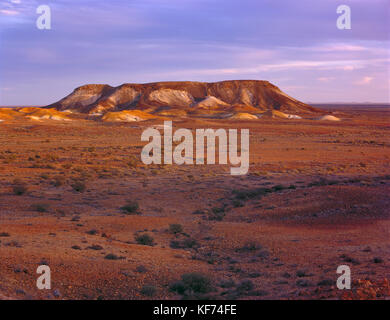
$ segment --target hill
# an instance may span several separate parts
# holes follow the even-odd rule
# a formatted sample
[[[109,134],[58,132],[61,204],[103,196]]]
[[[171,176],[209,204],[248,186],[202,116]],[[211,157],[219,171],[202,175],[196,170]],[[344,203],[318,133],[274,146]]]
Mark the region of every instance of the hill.
[[[124,84],[118,87],[102,84],[88,84],[75,89],[72,93],[59,101],[46,107],[54,108],[60,111],[66,110],[100,116],[110,112],[118,112],[126,110],[139,110],[149,114],[179,116],[209,114],[232,112],[243,112],[255,115],[261,113],[273,111],[282,112],[289,115],[304,115],[323,114],[323,111],[301,102],[287,95],[276,86],[267,81],[255,80],[233,80],[212,83],[200,82],[159,82],[143,84]]]

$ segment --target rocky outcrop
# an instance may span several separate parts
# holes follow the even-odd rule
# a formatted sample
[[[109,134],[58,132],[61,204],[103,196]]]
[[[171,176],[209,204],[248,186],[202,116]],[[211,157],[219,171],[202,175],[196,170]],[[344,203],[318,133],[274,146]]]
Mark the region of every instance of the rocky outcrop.
[[[229,105],[229,104],[213,96],[208,96],[203,100],[199,102],[194,106],[197,108],[201,108],[208,109],[222,107],[228,107]]]
[[[296,115],[318,113],[323,113],[318,109],[314,108],[287,95],[274,85],[267,81],[253,80],[233,80],[212,83],[198,82],[160,82],[144,84],[125,84],[118,87],[112,87],[108,85],[85,85],[74,90],[71,94],[59,101],[49,106],[58,110],[68,110],[95,115],[102,115],[108,112],[116,112],[126,110],[142,110],[149,113],[168,113],[171,108],[175,113],[181,113],[176,110],[185,110],[185,113],[192,113],[198,109],[230,109],[238,106],[242,109],[248,108],[258,113],[273,110]]]
[[[69,117],[70,113],[66,112],[62,112],[57,110],[53,108],[26,107],[20,108],[11,108],[13,109],[5,108],[0,108],[0,120],[5,121],[9,121],[21,119],[25,119],[37,121],[45,120],[68,121],[72,120]]]
[[[123,110],[125,111],[113,112],[107,112],[102,118],[103,121],[116,122],[132,122],[143,121],[151,119],[155,119],[159,117],[150,115],[150,114],[137,110]]]

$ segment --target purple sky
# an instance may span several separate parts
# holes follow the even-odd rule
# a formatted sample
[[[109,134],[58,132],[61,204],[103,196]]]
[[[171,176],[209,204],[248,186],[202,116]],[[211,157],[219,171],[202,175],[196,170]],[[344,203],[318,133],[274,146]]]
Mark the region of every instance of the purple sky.
[[[128,82],[136,83],[171,80],[215,81],[233,79],[260,79],[269,80],[291,96],[306,102],[390,102],[389,92],[390,84],[390,0],[165,0],[0,0],[0,105],[42,105],[54,102],[68,94],[76,87],[89,83],[103,83],[118,85]],[[42,4],[50,5],[52,12],[52,30],[37,30],[36,25],[36,8]],[[336,26],[337,15],[336,8],[342,4],[350,5],[352,12],[352,30],[339,30]]]

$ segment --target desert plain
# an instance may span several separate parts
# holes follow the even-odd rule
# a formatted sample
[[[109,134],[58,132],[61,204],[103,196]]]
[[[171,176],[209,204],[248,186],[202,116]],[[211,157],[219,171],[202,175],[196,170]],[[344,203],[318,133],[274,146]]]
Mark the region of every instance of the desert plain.
[[[232,119],[172,118],[174,128],[244,128],[250,130],[250,167],[247,175],[231,177],[228,165],[144,165],[139,158],[145,142],[139,141],[144,128],[163,125],[162,119],[128,122],[112,122],[94,121],[78,115],[70,115],[71,121],[61,121],[11,118],[0,123],[0,298],[5,299],[354,299],[389,299],[390,257],[390,167],[389,107],[376,105],[324,105],[318,107],[337,116],[342,121],[316,121],[304,119]],[[337,268],[341,265],[349,265],[353,282],[351,290],[340,290],[336,288]],[[51,290],[39,290],[36,285],[38,265],[49,265],[51,272]],[[191,281],[199,284],[199,290],[185,290]]]

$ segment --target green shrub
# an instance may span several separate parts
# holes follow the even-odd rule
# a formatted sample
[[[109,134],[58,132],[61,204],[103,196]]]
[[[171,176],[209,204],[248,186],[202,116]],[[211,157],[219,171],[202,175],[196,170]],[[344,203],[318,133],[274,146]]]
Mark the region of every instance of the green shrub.
[[[256,251],[262,249],[262,246],[258,244],[254,241],[249,241],[245,243],[243,247],[236,249],[237,252],[251,252]]]
[[[147,234],[142,234],[144,235],[139,235],[135,237],[136,242],[139,244],[143,245],[152,246],[154,245],[154,241],[153,237]]]
[[[244,280],[238,284],[236,288],[237,292],[238,292],[242,294],[254,289],[254,285],[252,281],[250,280]]]
[[[52,184],[56,187],[59,187],[63,185],[65,181],[64,177],[60,176],[56,176],[58,177],[55,177],[53,181],[52,180]]]
[[[183,228],[181,224],[170,224],[169,227],[169,232],[175,234],[181,233],[183,232]]]
[[[83,192],[86,190],[86,185],[85,181],[81,180],[77,180],[75,181],[71,184],[71,188],[72,187],[74,191],[82,193]]]
[[[222,288],[230,288],[235,287],[236,283],[231,279],[227,279],[229,280],[224,280],[218,285]]]
[[[170,286],[170,290],[178,293],[182,295],[204,294],[213,291],[214,289],[211,283],[211,280],[206,276],[199,273],[187,273],[182,275],[181,280],[174,283]]]
[[[105,259],[110,260],[119,260],[124,259],[124,257],[120,257],[114,254],[110,253],[111,254],[107,254],[105,257]]]
[[[13,193],[16,195],[21,195],[25,194],[28,190],[26,183],[18,179],[16,179],[14,180]]]
[[[127,201],[126,205],[122,206],[123,207],[119,208],[127,214],[140,214],[138,210],[139,210],[139,204],[137,202],[133,201]]]
[[[186,249],[190,248],[194,249],[198,247],[199,247],[199,243],[194,239],[190,238],[187,238],[183,240],[172,240],[170,243],[170,247],[173,249]]]
[[[208,220],[215,221],[222,221],[226,214],[225,211],[225,207],[219,207],[221,208],[216,207],[214,208],[212,208],[211,211],[208,212]]]
[[[151,285],[147,285],[143,286],[140,292],[141,292],[141,294],[145,296],[152,297],[156,294],[157,290],[157,288],[155,286]]]
[[[232,202],[233,206],[236,208],[240,207],[244,207],[244,203],[237,199],[234,199]]]
[[[286,188],[282,185],[277,185],[273,187],[273,189],[275,192],[280,191]]]
[[[50,204],[46,203],[35,203],[37,204],[32,204],[31,206],[31,210],[43,213],[43,212],[47,212],[49,210],[50,206]]]
[[[246,190],[233,190],[233,194],[234,194],[236,199],[241,200],[246,200],[260,197],[272,192],[273,192],[273,189],[265,188],[256,188],[258,189]]]

